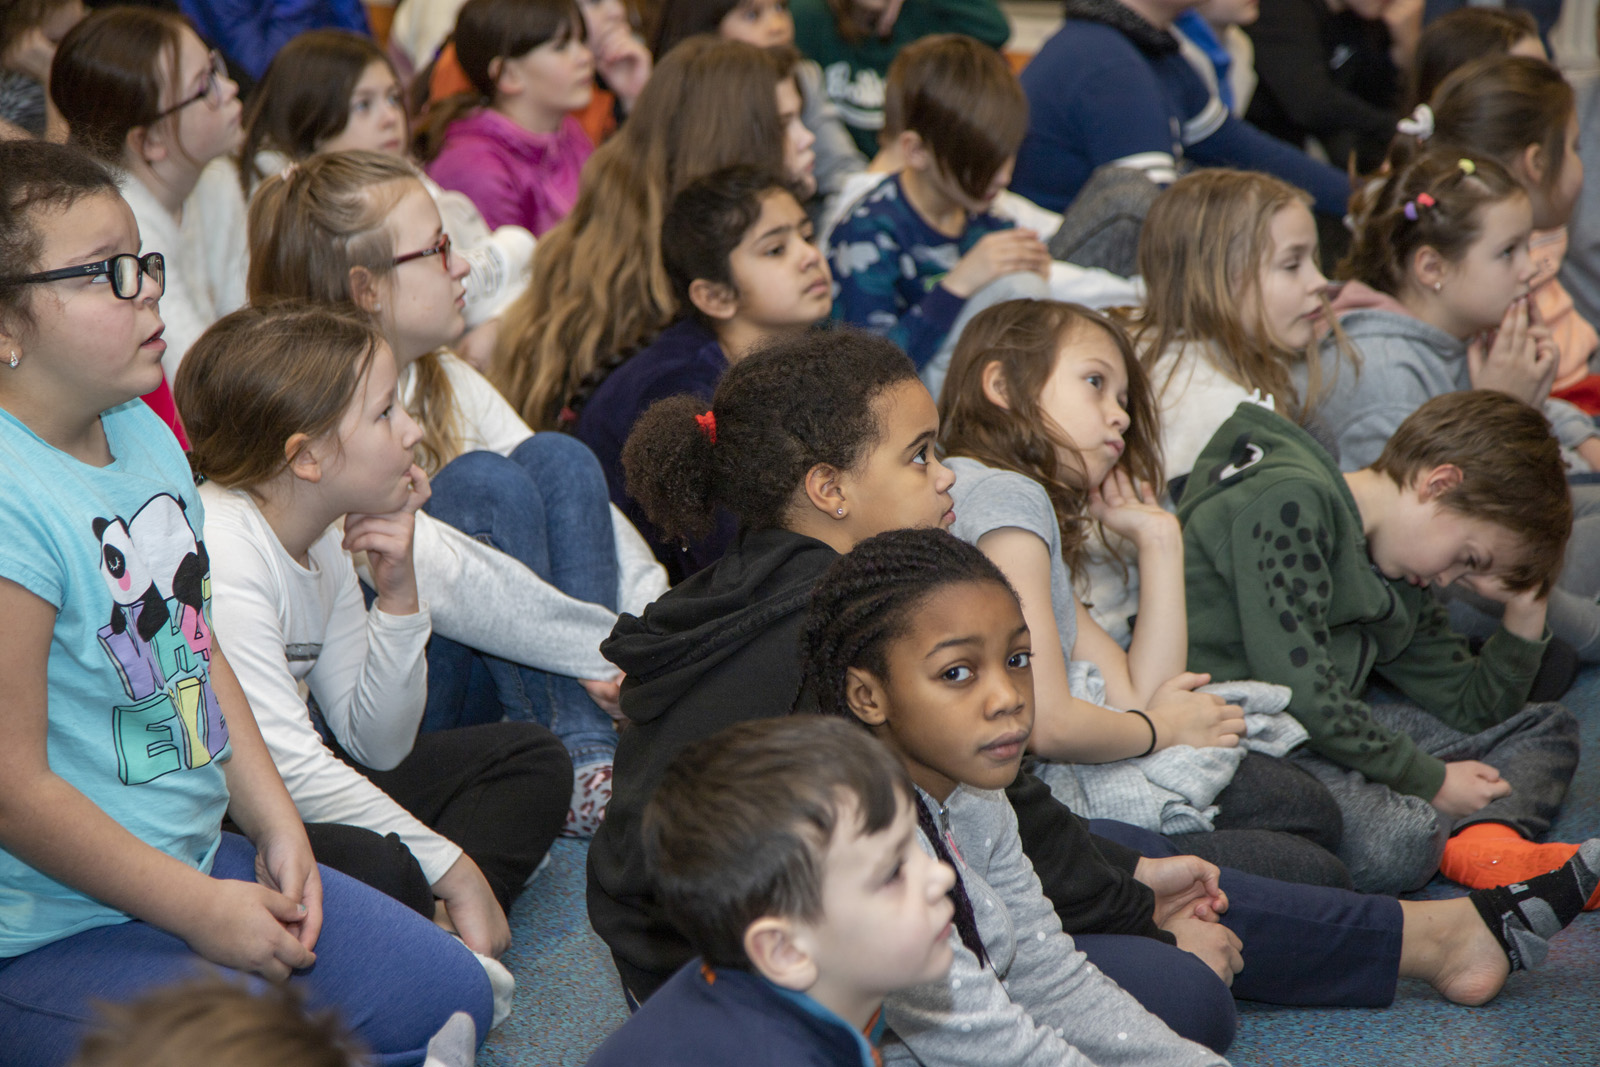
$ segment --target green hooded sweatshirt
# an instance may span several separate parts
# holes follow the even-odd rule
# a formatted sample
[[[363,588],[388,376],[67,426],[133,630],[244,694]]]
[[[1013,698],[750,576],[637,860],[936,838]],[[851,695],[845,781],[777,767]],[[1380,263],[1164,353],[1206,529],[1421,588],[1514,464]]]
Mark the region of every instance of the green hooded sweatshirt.
[[[1300,427],[1261,406],[1246,402],[1223,424],[1198,457],[1177,511],[1183,526],[1188,612],[1189,668],[1223,678],[1255,678],[1288,686],[1294,691],[1289,710],[1307,728],[1312,750],[1395,790],[1431,800],[1443,784],[1445,763],[1419,749],[1413,740],[1374,721],[1361,695],[1373,670],[1414,702],[1457,730],[1473,734],[1499,723],[1523,707],[1546,642],[1531,642],[1500,629],[1475,658],[1429,590],[1386,578],[1372,565],[1357,504],[1332,457]]]

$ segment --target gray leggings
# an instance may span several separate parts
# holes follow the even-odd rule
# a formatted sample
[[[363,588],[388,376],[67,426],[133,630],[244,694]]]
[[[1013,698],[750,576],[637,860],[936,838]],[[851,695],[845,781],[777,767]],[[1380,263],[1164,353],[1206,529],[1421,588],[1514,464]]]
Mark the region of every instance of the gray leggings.
[[[1449,834],[1475,822],[1503,822],[1531,840],[1546,833],[1560,806],[1577,766],[1580,735],[1576,718],[1558,703],[1529,704],[1499,725],[1471,736],[1456,730],[1413,704],[1388,703],[1371,706],[1372,718],[1390,728],[1408,734],[1422,750],[1446,762],[1478,759],[1496,768],[1514,791],[1468,817],[1453,821],[1439,813],[1426,799],[1402,794],[1304,749],[1290,757],[1326,785],[1342,811],[1344,834],[1339,852],[1357,891],[1392,895],[1421,888],[1435,874]]]
[[[1600,484],[1580,483],[1571,486],[1574,509],[1574,524],[1558,584],[1549,597],[1548,625],[1551,633],[1572,645],[1581,659],[1587,662],[1600,662]],[[1444,594],[1453,627],[1460,632],[1486,638],[1499,626],[1500,605],[1458,587],[1452,587]]]

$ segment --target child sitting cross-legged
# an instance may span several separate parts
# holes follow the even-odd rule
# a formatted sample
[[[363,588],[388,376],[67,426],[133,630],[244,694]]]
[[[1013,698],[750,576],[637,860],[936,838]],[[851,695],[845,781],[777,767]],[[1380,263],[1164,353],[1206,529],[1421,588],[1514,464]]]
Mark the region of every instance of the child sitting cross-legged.
[[[1295,756],[1331,789],[1345,814],[1341,855],[1360,889],[1394,892],[1418,887],[1439,870],[1475,888],[1519,882],[1564,861],[1577,846],[1533,843],[1551,824],[1576,767],[1578,740],[1575,719],[1559,704],[1524,704],[1548,638],[1545,605],[1573,520],[1558,444],[1540,412],[1498,391],[1478,390],[1436,396],[1404,421],[1372,465],[1342,475],[1330,456],[1296,425],[1258,405],[1243,403],[1200,453],[1178,511],[1184,528],[1190,666],[1226,677],[1248,676],[1288,685],[1295,693],[1289,709],[1308,730],[1310,755]],[[1474,657],[1427,588],[1458,583],[1505,605],[1500,628]],[[1369,704],[1364,692],[1374,671],[1412,703]]]
[[[874,1064],[885,995],[944,977],[951,965],[952,869],[918,846],[915,793],[908,775],[891,752],[843,722],[808,715],[742,723],[686,748],[670,766],[643,816],[644,851],[668,915],[698,951],[589,1061],[589,1067],[643,1063],[707,1067],[748,1063],[758,1047],[772,1063]]]

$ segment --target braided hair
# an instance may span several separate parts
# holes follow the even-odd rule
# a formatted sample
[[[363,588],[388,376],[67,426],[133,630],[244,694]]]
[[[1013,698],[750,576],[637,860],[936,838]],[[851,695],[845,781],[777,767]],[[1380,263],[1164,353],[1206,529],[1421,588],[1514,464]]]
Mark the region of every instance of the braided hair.
[[[935,592],[947,586],[972,583],[994,583],[1017,596],[1002,573],[980,550],[940,529],[908,529],[881,534],[860,542],[852,551],[832,564],[815,586],[801,640],[801,655],[804,666],[803,694],[814,694],[822,713],[858,722],[846,699],[847,670],[855,666],[882,677],[886,673],[888,646],[908,631],[920,605]],[[963,881],[958,877],[951,890],[956,927],[964,945],[984,964],[989,961]],[[925,804],[917,802],[919,824],[940,859],[958,870]]]

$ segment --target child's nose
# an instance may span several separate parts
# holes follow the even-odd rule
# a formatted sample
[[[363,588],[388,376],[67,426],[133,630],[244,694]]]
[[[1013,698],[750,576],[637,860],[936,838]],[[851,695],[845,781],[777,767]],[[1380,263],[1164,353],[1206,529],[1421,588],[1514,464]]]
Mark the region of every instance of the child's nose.
[[[1131,424],[1131,417],[1121,403],[1113,400],[1108,415],[1108,422],[1120,432],[1125,433]]]
[[[954,886],[956,881],[956,872],[950,864],[934,860],[934,870],[928,881],[929,894],[928,899],[935,902],[947,895]]]
[[[391,417],[399,424],[402,445],[408,450],[412,448],[420,441],[422,434],[420,427],[396,397],[395,406]]]
[[[935,487],[941,493],[949,491],[955,482],[956,478],[955,472],[934,457],[929,458],[936,468]]]

